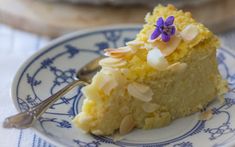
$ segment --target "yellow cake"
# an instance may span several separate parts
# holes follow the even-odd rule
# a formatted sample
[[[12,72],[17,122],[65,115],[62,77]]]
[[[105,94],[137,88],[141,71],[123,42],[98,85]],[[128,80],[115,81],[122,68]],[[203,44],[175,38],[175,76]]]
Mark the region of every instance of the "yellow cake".
[[[165,6],[159,5],[153,10],[152,14],[147,14],[145,19],[146,23],[141,31],[137,35],[135,40],[128,42],[126,46],[115,49],[106,49],[105,53],[108,57],[99,61],[102,68],[94,77],[91,84],[83,88],[82,91],[86,98],[83,103],[82,110],[74,119],[73,122],[77,127],[81,128],[85,131],[98,135],[110,135],[117,131],[121,134],[125,134],[129,132],[134,128],[148,129],[162,127],[167,125],[177,118],[184,117],[194,113],[204,108],[213,100],[217,97],[223,95],[227,90],[227,82],[222,79],[217,68],[216,53],[216,49],[219,45],[219,39],[203,25],[197,22],[192,18],[191,13],[178,10],[172,5]]]

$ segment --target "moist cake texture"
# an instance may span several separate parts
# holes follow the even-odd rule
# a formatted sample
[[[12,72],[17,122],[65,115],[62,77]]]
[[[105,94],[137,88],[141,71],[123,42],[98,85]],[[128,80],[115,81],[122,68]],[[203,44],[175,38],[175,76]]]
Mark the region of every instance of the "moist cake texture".
[[[177,118],[184,117],[199,111],[204,108],[213,100],[217,97],[223,95],[227,90],[227,83],[222,79],[218,69],[216,58],[216,50],[219,46],[219,39],[203,25],[197,22],[192,18],[191,13],[178,10],[172,5],[165,6],[159,5],[151,13],[147,14],[145,19],[146,23],[133,41],[127,43],[126,46],[115,49],[110,48],[105,50],[105,55],[108,57],[99,61],[102,68],[93,78],[91,84],[82,89],[85,99],[83,103],[82,110],[73,120],[74,124],[85,131],[98,135],[110,135],[117,131],[121,134],[126,134],[135,128],[148,129],[162,127],[168,125]]]

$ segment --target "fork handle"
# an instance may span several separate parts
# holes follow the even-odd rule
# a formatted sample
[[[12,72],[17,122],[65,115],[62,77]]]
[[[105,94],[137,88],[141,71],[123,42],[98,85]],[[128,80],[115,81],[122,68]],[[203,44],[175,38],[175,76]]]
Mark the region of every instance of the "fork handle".
[[[34,107],[30,110],[36,118],[39,118],[48,108],[52,106],[52,104],[53,104],[64,95],[74,88],[75,87],[79,85],[85,85],[89,84],[85,82],[80,80],[74,80],[74,81],[70,83],[66,86],[57,92],[46,99],[44,100],[36,106]]]
[[[80,80],[75,80],[57,92],[53,95],[44,100],[36,106],[32,108],[31,108],[25,112],[22,112],[15,115],[9,117],[5,119],[4,123],[4,127],[7,128],[26,128],[31,127],[38,118],[53,104],[60,98],[75,87],[79,85],[85,85],[89,84],[85,82]]]

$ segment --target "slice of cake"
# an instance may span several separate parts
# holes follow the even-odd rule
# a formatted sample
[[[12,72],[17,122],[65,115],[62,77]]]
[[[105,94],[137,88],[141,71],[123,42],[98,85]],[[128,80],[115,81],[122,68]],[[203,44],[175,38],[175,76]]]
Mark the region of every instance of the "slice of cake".
[[[116,49],[106,49],[105,53],[108,57],[100,61],[102,68],[94,77],[91,84],[83,88],[82,91],[86,98],[83,103],[82,110],[73,120],[74,124],[86,131],[98,135],[111,135],[117,130],[122,134],[126,134],[134,128],[139,128],[148,129],[162,127],[171,123],[174,119],[186,116],[197,112],[205,107],[213,100],[227,91],[227,83],[223,81],[217,68],[216,53],[216,49],[219,45],[218,38],[204,26],[194,20],[189,12],[178,11],[174,6],[170,5],[166,6],[158,5],[151,14],[147,14],[145,19],[146,23],[137,36],[135,40],[127,43],[127,46]]]

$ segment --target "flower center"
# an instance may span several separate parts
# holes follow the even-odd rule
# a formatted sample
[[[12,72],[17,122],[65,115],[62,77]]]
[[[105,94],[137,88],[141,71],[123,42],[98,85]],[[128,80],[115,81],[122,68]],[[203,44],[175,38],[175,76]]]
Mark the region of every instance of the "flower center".
[[[167,26],[163,26],[163,32],[169,35],[171,34],[172,28],[172,27]]]

